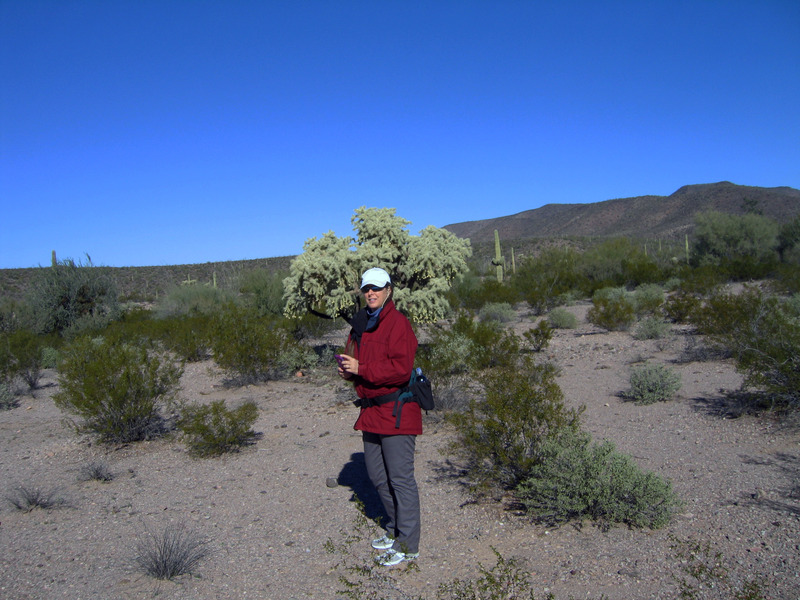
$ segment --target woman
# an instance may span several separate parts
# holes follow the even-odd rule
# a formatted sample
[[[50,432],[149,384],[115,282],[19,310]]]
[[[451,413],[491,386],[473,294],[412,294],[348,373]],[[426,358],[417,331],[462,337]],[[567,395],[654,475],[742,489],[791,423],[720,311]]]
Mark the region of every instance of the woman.
[[[361,290],[367,305],[353,319],[345,354],[339,358],[339,376],[352,381],[359,399],[360,414],[353,428],[362,432],[367,472],[380,497],[387,514],[386,534],[372,542],[373,548],[386,551],[375,560],[379,565],[389,566],[417,558],[419,553],[420,523],[420,507],[418,490],[414,475],[414,456],[416,436],[422,433],[421,407],[415,402],[403,404],[396,402],[401,388],[407,385],[412,371],[418,342],[407,318],[397,311],[391,298],[393,289],[388,272],[379,268],[371,268],[362,275]]]

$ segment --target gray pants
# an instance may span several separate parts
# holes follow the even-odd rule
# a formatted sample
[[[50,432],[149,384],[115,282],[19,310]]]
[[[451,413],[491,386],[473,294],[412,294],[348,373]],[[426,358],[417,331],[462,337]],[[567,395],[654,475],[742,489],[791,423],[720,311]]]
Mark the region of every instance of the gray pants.
[[[363,439],[366,467],[369,477],[376,489],[388,516],[386,525],[387,533],[396,539],[392,549],[407,553],[417,553],[419,548],[420,532],[420,505],[418,489],[414,475],[414,456],[416,435],[380,435],[363,431]]]

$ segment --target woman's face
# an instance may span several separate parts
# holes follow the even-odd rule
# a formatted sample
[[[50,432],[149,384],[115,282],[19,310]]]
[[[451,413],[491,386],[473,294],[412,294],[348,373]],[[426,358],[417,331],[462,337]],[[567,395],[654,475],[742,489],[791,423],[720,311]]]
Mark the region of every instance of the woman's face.
[[[374,310],[383,306],[387,299],[391,291],[389,284],[383,288],[377,288],[374,286],[366,286],[362,291],[369,309]]]

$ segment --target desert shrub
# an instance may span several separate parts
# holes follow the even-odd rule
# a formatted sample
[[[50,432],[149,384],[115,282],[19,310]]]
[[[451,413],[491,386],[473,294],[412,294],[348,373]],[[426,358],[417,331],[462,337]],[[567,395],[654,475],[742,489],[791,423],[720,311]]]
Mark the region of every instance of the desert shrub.
[[[257,434],[251,429],[258,416],[258,409],[256,403],[252,401],[246,402],[234,409],[227,409],[223,400],[218,400],[207,405],[193,404],[184,408],[177,425],[182,433],[191,452],[199,456],[216,456],[228,452],[238,451],[242,447],[252,442]]]
[[[505,304],[512,305],[519,300],[517,292],[514,288],[504,283],[498,282],[496,278],[490,276],[485,278],[481,279],[470,287],[462,286],[458,291],[458,301],[453,305],[457,308],[464,308],[478,310],[488,304]]]
[[[67,260],[50,267],[37,269],[36,276],[27,295],[26,303],[31,309],[34,330],[43,333],[56,333],[70,338],[83,332],[100,330],[120,315],[116,287],[112,278],[106,269],[93,266],[89,260],[86,265]]]
[[[591,323],[611,331],[626,330],[635,320],[635,306],[630,296],[624,288],[603,288],[596,291],[592,300],[594,305],[587,311],[587,318]]]
[[[538,257],[530,257],[522,260],[511,283],[520,298],[528,303],[535,315],[542,314],[559,303],[564,296],[582,288],[585,281],[584,277],[580,270],[580,256],[575,250],[568,248],[553,248],[543,251]]]
[[[459,411],[463,411],[467,408],[471,394],[470,388],[472,384],[470,378],[465,375],[461,374],[438,377],[432,381],[434,397],[437,411],[444,412]]]
[[[695,218],[695,238],[693,252],[693,262],[698,265],[710,265],[722,268],[732,279],[744,279],[762,277],[778,263],[778,243],[779,225],[775,221],[764,216],[750,213],[742,215],[737,215],[712,211],[697,214]]]
[[[650,404],[671,399],[681,387],[680,375],[663,365],[651,363],[647,363],[632,370],[630,377],[631,388],[626,397],[639,404]]]
[[[660,285],[650,283],[641,285],[634,290],[633,295],[633,299],[636,315],[640,317],[644,315],[658,315],[665,300],[663,290]]]
[[[60,360],[61,354],[59,350],[51,346],[43,346],[41,349],[41,364],[43,368],[50,369],[56,369]]]
[[[576,315],[562,307],[555,308],[548,314],[547,319],[550,326],[555,329],[576,329],[578,322]]]
[[[211,315],[216,313],[235,300],[233,294],[227,290],[205,285],[179,285],[172,288],[160,299],[155,309],[156,318],[164,318],[200,314]]]
[[[527,358],[520,368],[498,368],[487,372],[484,378],[485,394],[484,398],[473,398],[465,412],[449,414],[448,418],[457,429],[457,438],[450,449],[466,461],[470,477],[480,487],[511,489],[530,476],[531,469],[542,460],[541,444],[547,439],[569,429],[578,429],[581,410],[567,409],[561,390],[556,381],[557,369],[551,364],[537,364]]]
[[[11,383],[0,379],[0,410],[9,410],[19,406],[19,400]]]
[[[104,442],[129,442],[147,439],[164,432],[164,421],[159,409],[172,402],[184,368],[175,364],[169,356],[141,345],[83,337],[76,340],[65,349],[59,373],[59,390],[54,396],[55,404],[64,411],[83,420],[74,426],[79,431],[86,431],[96,435]]]
[[[115,476],[105,461],[100,460],[96,461],[92,461],[82,466],[80,470],[79,479],[83,481],[96,481],[104,483],[107,483],[113,480]]]
[[[541,445],[542,459],[533,466],[529,475],[517,488],[516,492],[530,514],[540,521],[552,525],[588,518],[607,526],[612,523],[622,523],[630,526],[657,529],[668,523],[680,504],[670,482],[651,472],[644,471],[628,456],[617,451],[614,444],[608,440],[595,444],[588,433],[568,431],[562,435],[549,437]]]
[[[637,324],[633,333],[633,337],[638,340],[656,339],[660,339],[665,337],[669,331],[669,324],[662,319],[654,316],[650,316],[645,318]]]
[[[59,489],[46,489],[36,486],[32,486],[20,485],[13,489],[6,498],[9,503],[19,511],[28,512],[38,508],[47,510],[61,507],[66,504],[66,500],[60,495]]]
[[[506,302],[489,302],[482,306],[478,313],[479,320],[484,322],[489,321],[495,321],[499,323],[505,323],[515,320],[516,314],[512,305]]]
[[[667,317],[678,323],[687,323],[692,315],[702,306],[702,298],[696,294],[683,290],[679,290],[668,297],[664,305],[664,312]]]
[[[587,292],[608,287],[622,286],[628,283],[625,271],[628,264],[647,260],[643,250],[627,238],[614,238],[605,240],[589,249],[580,256],[579,267],[586,280],[582,286],[590,286]]]
[[[432,343],[420,348],[418,355],[418,362],[425,372],[437,379],[448,376],[467,373],[474,367],[475,345],[466,335],[451,331],[439,332],[435,333]]]
[[[461,311],[454,322],[450,331],[452,335],[462,335],[468,338],[472,343],[471,368],[478,370],[514,364],[519,350],[519,339],[510,331],[505,330],[499,323],[491,321],[486,322],[476,321],[467,311]]]
[[[239,291],[243,294],[245,302],[250,306],[261,316],[278,316],[283,314],[285,303],[283,297],[283,280],[289,273],[274,272],[264,269],[256,269],[242,273],[239,287]]]
[[[159,338],[166,348],[174,352],[177,357],[188,362],[197,362],[207,359],[210,355],[212,328],[213,319],[204,314],[178,316],[174,318],[166,319],[162,322]]]
[[[553,333],[552,329],[546,320],[541,320],[536,327],[529,329],[523,333],[523,337],[526,341],[530,349],[534,352],[540,352],[548,346],[552,338]]]
[[[220,367],[226,371],[231,378],[242,383],[260,381],[282,377],[289,373],[308,366],[310,360],[316,360],[316,355],[299,348],[300,344],[291,333],[283,320],[258,316],[253,310],[230,306],[224,312],[216,317],[213,330],[211,345],[215,360]]]
[[[201,537],[197,533],[187,530],[184,525],[169,526],[160,534],[147,534],[137,545],[137,553],[134,560],[137,566],[146,574],[157,579],[170,580],[181,575],[191,573],[201,560],[210,554],[211,549],[209,541]]]
[[[774,273],[774,278],[772,282],[777,291],[789,294],[796,294],[800,293],[800,259],[798,259],[797,264],[782,264],[777,267]],[[800,254],[800,248],[796,251]]]
[[[768,404],[774,408],[800,408],[800,320],[795,301],[767,294],[760,289],[749,287],[740,294],[721,292],[710,297],[702,310],[698,311],[693,320],[699,331],[706,334],[714,347],[728,351],[736,362],[736,369],[743,374],[745,387],[763,391],[767,396]]]
[[[36,389],[41,378],[43,366],[42,361],[42,338],[34,333],[26,329],[18,329],[9,335],[7,339],[8,346],[12,359],[12,372],[20,377],[27,385],[30,391]]]

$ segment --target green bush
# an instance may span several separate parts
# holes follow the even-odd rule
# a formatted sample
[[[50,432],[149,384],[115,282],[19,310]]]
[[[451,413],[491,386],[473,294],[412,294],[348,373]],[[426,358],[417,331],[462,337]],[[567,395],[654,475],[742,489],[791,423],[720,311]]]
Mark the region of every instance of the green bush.
[[[432,343],[420,348],[418,356],[418,361],[423,370],[435,379],[447,376],[468,373],[474,368],[474,357],[476,353],[475,344],[464,334],[449,331],[435,333]]]
[[[581,289],[585,282],[585,278],[579,268],[580,256],[576,251],[570,248],[551,248],[543,251],[538,257],[530,257],[522,260],[517,272],[512,278],[512,287],[517,290],[518,297],[527,302],[534,314],[542,314],[557,304],[564,296]]]
[[[212,315],[222,310],[235,299],[233,294],[226,290],[206,285],[179,285],[169,290],[165,296],[160,299],[155,309],[156,318],[165,318],[192,315]]]
[[[224,400],[219,400],[206,405],[195,404],[184,408],[177,425],[182,433],[191,452],[199,456],[216,456],[228,452],[237,451],[254,440],[257,434],[251,429],[258,416],[258,409],[256,403],[252,401],[245,402],[235,409],[226,409]]]
[[[639,404],[650,404],[671,399],[681,387],[680,375],[663,365],[648,363],[632,369],[630,377],[631,390],[625,395],[631,400]]]
[[[230,306],[226,311],[216,317],[213,330],[211,345],[215,361],[233,379],[242,383],[247,383],[279,378],[297,370],[309,366],[316,358],[316,354],[303,348],[290,332],[284,320],[274,318],[260,317],[253,310]]]
[[[587,313],[587,319],[593,324],[611,331],[627,330],[635,320],[635,308],[633,300],[624,288],[603,288],[596,291],[593,297],[593,305]]]
[[[484,379],[485,397],[471,400],[468,410],[463,413],[453,413],[447,416],[457,430],[457,439],[450,448],[466,462],[470,476],[478,487],[512,489],[530,476],[532,468],[542,461],[542,443],[549,438],[561,434],[566,429],[578,430],[581,410],[568,409],[565,405],[562,391],[556,382],[557,370],[552,364],[537,364],[527,358],[521,367],[498,368],[487,372]]]
[[[517,336],[503,328],[499,323],[491,321],[485,322],[476,321],[467,311],[461,311],[455,320],[450,331],[449,335],[463,335],[472,342],[472,354],[470,358],[470,367],[475,370],[507,366],[515,363],[520,348]]]
[[[483,305],[479,311],[478,316],[479,320],[483,322],[490,321],[494,321],[500,323],[506,323],[516,319],[516,313],[512,305],[506,302],[490,302]]]
[[[777,265],[778,259],[778,244],[779,227],[778,223],[764,216],[750,213],[739,215],[711,211],[698,214],[695,218],[695,239],[693,251],[693,263],[700,265],[710,265],[722,268],[733,279],[745,279],[762,277]]]
[[[90,261],[86,265],[67,260],[50,267],[37,269],[36,276],[27,295],[27,303],[32,312],[33,328],[39,333],[56,333],[70,338],[85,332],[100,330],[119,316],[120,311],[115,283],[106,269],[93,266]]]
[[[669,333],[669,324],[664,321],[660,318],[651,316],[644,319],[638,323],[633,333],[633,337],[638,340],[657,339],[662,339]]]
[[[239,290],[243,295],[246,303],[253,308],[261,316],[279,316],[283,314],[285,303],[283,297],[283,280],[289,273],[274,272],[264,269],[257,269],[242,273]]]
[[[11,384],[8,382],[0,380],[0,410],[9,410],[19,406],[19,401],[15,392]]]
[[[12,358],[12,372],[23,380],[31,391],[36,389],[41,378],[43,366],[42,355],[42,338],[27,329],[19,329],[8,336],[8,345]]]
[[[64,411],[83,420],[74,426],[79,431],[86,431],[96,435],[104,442],[124,443],[149,439],[164,432],[165,426],[160,410],[173,400],[183,369],[175,364],[168,355],[149,349],[142,344],[116,342],[100,338],[94,340],[84,337],[76,340],[65,349],[59,372],[59,391],[54,394],[55,405]]]
[[[633,299],[636,315],[640,317],[644,315],[659,315],[665,300],[664,292],[661,286],[656,284],[642,284],[633,291]]]
[[[576,315],[562,307],[557,307],[548,314],[547,319],[550,326],[555,329],[576,329],[578,322]]]
[[[735,358],[737,370],[744,375],[744,386],[765,393],[768,406],[778,409],[800,409],[800,319],[796,301],[770,295],[756,288],[748,287],[740,294],[720,292],[710,297],[702,309],[697,312],[692,321],[701,333],[705,333],[716,348],[728,351]]]
[[[621,523],[635,527],[660,528],[667,524],[681,504],[672,489],[671,483],[651,472],[643,471],[629,456],[619,453],[612,442],[593,443],[589,434],[569,431],[563,435],[547,438],[540,447],[542,459],[533,466],[529,475],[517,488],[517,494],[530,514],[540,521],[552,525],[588,518],[607,526],[612,523]]]
[[[553,333],[552,329],[546,320],[541,320],[535,328],[531,328],[523,333],[523,337],[527,342],[530,349],[534,352],[540,352],[548,346],[552,338]]]

